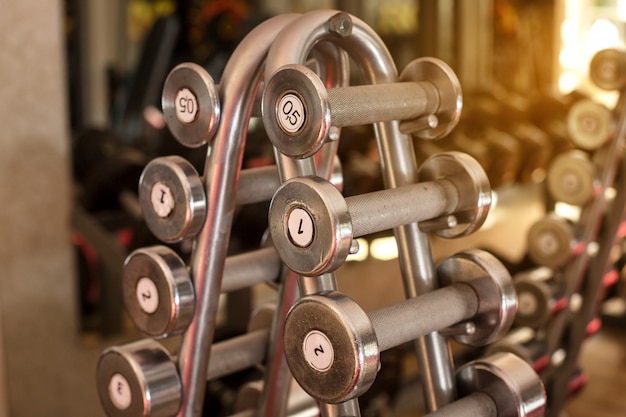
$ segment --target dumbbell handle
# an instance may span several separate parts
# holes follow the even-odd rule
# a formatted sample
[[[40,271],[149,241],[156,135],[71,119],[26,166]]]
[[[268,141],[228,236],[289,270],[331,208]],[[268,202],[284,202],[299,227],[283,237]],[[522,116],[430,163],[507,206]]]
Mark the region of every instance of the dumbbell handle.
[[[402,82],[331,88],[327,90],[332,125],[338,127],[356,126],[396,120],[408,120],[435,113],[439,105],[439,94],[434,85],[426,80],[416,82]]]
[[[459,192],[452,182],[446,179],[440,179],[410,185],[392,189],[387,189],[355,196],[350,196],[345,199],[351,219],[353,236],[358,237],[394,228],[403,225],[438,218],[444,215],[453,213],[456,209],[460,200]]]
[[[462,283],[456,283],[416,297],[405,300],[396,304],[372,311],[368,315],[377,337],[380,351],[387,350],[435,331],[447,328],[462,321],[470,319],[477,313],[480,300],[470,285]]]
[[[444,406],[437,410],[427,415],[426,417],[498,417],[498,410],[495,403],[488,394],[480,392],[475,392]]]
[[[209,363],[207,374],[207,380],[217,379],[251,367],[264,361],[266,356],[269,339],[269,329],[260,329],[216,343],[211,348],[211,360]]]
[[[224,293],[246,288],[257,284],[275,281],[280,274],[281,264],[280,258],[273,247],[269,247],[227,257],[225,261],[224,274],[222,282],[221,292]]]

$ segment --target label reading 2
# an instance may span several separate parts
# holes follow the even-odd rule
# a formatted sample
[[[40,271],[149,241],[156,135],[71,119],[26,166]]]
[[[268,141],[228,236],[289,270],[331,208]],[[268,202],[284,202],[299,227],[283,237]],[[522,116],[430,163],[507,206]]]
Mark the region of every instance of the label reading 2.
[[[281,127],[285,132],[293,134],[299,131],[305,123],[305,109],[302,100],[296,94],[285,94],[278,103],[277,112],[277,119]]]
[[[136,295],[139,305],[144,312],[148,314],[152,314],[157,311],[159,304],[159,297],[157,288],[155,284],[151,279],[146,277],[142,277],[137,283],[136,290]]]
[[[111,378],[108,388],[109,396],[114,406],[120,410],[125,410],[130,406],[132,399],[132,395],[131,391],[130,386],[127,380],[122,374],[116,373]]]
[[[304,356],[308,364],[317,371],[324,372],[328,370],[332,367],[334,360],[334,351],[331,343],[325,334],[317,330],[313,330],[306,335],[303,344],[303,350]]]
[[[314,226],[313,219],[307,211],[301,208],[295,208],[289,213],[287,222],[289,238],[294,245],[304,248],[308,246],[312,243],[314,236]]]

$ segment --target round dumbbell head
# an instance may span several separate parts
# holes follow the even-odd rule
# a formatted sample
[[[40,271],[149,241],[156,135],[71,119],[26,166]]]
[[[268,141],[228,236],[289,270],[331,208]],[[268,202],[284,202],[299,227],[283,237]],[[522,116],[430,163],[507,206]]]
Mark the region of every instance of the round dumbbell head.
[[[553,279],[548,280],[538,279],[534,279],[530,274],[522,273],[516,276],[514,280],[518,299],[518,308],[515,321],[518,326],[529,326],[535,328],[541,327],[549,321],[555,311],[565,306],[565,301],[556,284]]]
[[[327,91],[324,84],[314,71],[304,66],[298,65],[286,65],[275,72],[266,84],[262,99],[262,112],[264,124],[269,138],[272,143],[281,153],[294,158],[303,158],[311,156],[319,150],[328,137],[331,127],[331,116]]]
[[[574,104],[570,109],[567,118],[567,126],[569,135],[571,140],[576,147],[586,150],[595,150],[601,148],[609,139],[611,135],[612,123],[612,116],[610,110],[602,105],[591,100],[581,100]]]
[[[457,207],[457,211],[453,213],[457,221],[455,227],[445,228],[435,231],[438,236],[446,238],[454,238],[469,235],[482,226],[489,212],[491,204],[491,187],[485,171],[475,159],[465,153],[453,151],[434,155],[428,158],[422,165],[419,171],[419,181],[433,181],[443,179],[451,181],[459,191],[459,201]]]
[[[590,65],[590,77],[594,84],[603,89],[608,90],[621,90],[626,84],[626,52],[618,49],[605,49],[596,53],[592,59]]]
[[[200,66],[192,63],[182,63],[175,67],[169,74],[165,81],[162,96],[162,107],[165,120],[173,136],[183,145],[192,148],[200,147],[209,141],[216,132],[220,116],[220,109],[219,96],[214,81],[208,72]]]
[[[461,367],[457,373],[457,381],[459,393],[461,396],[476,392],[483,392],[489,395],[495,403],[499,417],[541,417],[545,414],[547,399],[545,389],[540,378],[528,363],[511,353],[503,353],[499,352],[479,360],[470,362]]]
[[[193,285],[185,264],[179,256],[169,248],[164,246],[154,246],[136,250],[128,256],[123,267],[122,280],[122,289],[123,299],[127,310],[132,320],[139,330],[152,337],[166,337],[183,332],[189,324],[193,316],[195,305],[195,295]]]
[[[595,192],[596,174],[596,169],[585,153],[581,151],[575,150],[557,156],[552,162],[548,170],[546,180],[546,184],[549,194],[557,201],[565,202],[569,204],[582,206],[589,202],[593,197]]]
[[[463,103],[461,85],[454,71],[444,62],[438,59],[430,57],[423,57],[412,61],[401,73],[399,79],[402,82],[411,82],[427,81],[433,84],[438,92],[439,106],[435,114],[437,118],[436,126],[432,128],[420,129],[412,133],[416,136],[423,139],[438,139],[444,137],[452,131],[460,119]]]
[[[514,320],[517,306],[517,300],[512,279],[506,268],[490,253],[480,250],[469,250],[452,255],[437,265],[437,275],[440,286],[447,286],[459,282],[467,283],[476,291],[479,302],[478,310],[472,321],[475,325],[475,332],[454,337],[461,343],[474,346],[481,346],[491,343],[500,338],[509,330]]]
[[[300,177],[284,183],[273,197],[269,211],[269,226],[272,240],[279,255],[285,264],[294,271],[305,276],[314,276],[333,271],[342,265],[349,253],[352,241],[352,225],[346,202],[340,192],[329,182],[318,177]]]
[[[285,321],[284,334],[285,355],[292,374],[301,387],[315,399],[328,403],[340,403],[359,396],[369,389],[375,378],[379,367],[379,351],[376,337],[372,324],[364,311],[354,301],[343,295],[335,292],[304,297],[292,307]]]
[[[172,243],[197,235],[203,226],[206,214],[207,204],[203,183],[193,165],[183,158],[178,156],[169,156],[157,158],[148,163],[144,169],[140,179],[139,190],[139,199],[145,221],[147,225],[154,235],[164,242]]]
[[[552,213],[551,213],[533,224],[529,230],[528,235],[528,253],[531,260],[539,265],[549,267],[555,269],[562,267],[571,259],[575,237],[573,226],[566,220]]]
[[[176,368],[169,354],[159,343],[152,340],[144,340],[127,345],[110,348],[104,351],[99,360],[97,367],[97,389],[102,406],[108,416],[123,417],[149,416],[154,417],[169,417],[175,415],[180,408],[182,396],[182,385]]]

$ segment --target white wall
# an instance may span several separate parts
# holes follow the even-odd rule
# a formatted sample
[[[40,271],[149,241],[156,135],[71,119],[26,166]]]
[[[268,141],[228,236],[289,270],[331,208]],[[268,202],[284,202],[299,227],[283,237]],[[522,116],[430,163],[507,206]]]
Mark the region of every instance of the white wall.
[[[29,0],[0,0],[0,154],[0,334],[0,416],[103,416],[96,397],[94,369],[100,348],[87,349],[80,346],[78,338],[74,280],[69,223],[70,219],[69,144],[64,73],[62,2],[58,0],[47,1]]]

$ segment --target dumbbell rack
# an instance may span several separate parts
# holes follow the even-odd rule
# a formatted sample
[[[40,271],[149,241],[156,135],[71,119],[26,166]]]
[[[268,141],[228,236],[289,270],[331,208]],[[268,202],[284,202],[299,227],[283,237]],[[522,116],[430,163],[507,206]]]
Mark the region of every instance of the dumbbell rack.
[[[210,143],[202,178],[182,157],[161,157],[148,164],[140,181],[140,200],[147,224],[158,238],[168,243],[192,238],[194,244],[189,265],[165,245],[141,249],[128,256],[123,273],[124,301],[136,326],[151,338],[105,350],[98,365],[98,389],[103,406],[110,416],[201,416],[207,380],[264,361],[262,388],[254,407],[236,415],[285,416],[295,411],[292,376],[306,392],[304,406],[323,416],[360,416],[358,397],[369,388],[378,373],[380,351],[414,340],[427,411],[438,416],[462,415],[461,410],[487,416],[542,416],[546,409],[543,385],[531,367],[514,355],[500,354],[466,364],[455,371],[445,334],[471,345],[482,345],[500,338],[510,327],[517,303],[509,274],[493,256],[481,251],[461,252],[434,266],[427,234],[432,233],[449,238],[467,235],[481,226],[490,206],[490,186],[479,164],[467,155],[453,152],[434,156],[417,169],[410,134],[428,141],[444,136],[457,124],[463,98],[456,75],[442,62],[428,58],[416,60],[398,77],[393,61],[379,37],[360,20],[345,13],[327,10],[272,18],[255,28],[231,55],[219,87],[203,69],[193,64],[181,64],[170,73],[163,90],[163,112],[169,128],[180,142],[193,148]],[[394,229],[407,301],[368,314],[336,288],[334,272],[357,247],[355,237],[389,228]],[[345,199],[337,188],[335,154],[342,127],[372,123],[377,139],[385,190]],[[260,282],[276,282],[279,299],[270,320],[255,320],[248,333],[213,345],[220,294],[227,288],[238,288]],[[262,249],[227,258],[227,248],[236,204],[271,198],[269,226],[271,238]],[[259,111],[275,152],[276,168],[253,173],[241,169],[248,122]],[[370,84],[348,87],[349,55]],[[155,339],[182,335],[176,361]],[[439,314],[437,306],[446,306],[446,314]]]
[[[531,227],[528,237],[529,257],[540,268],[515,275],[516,287],[520,300],[520,310],[515,323],[519,326],[502,340],[491,347],[491,351],[513,351],[525,358],[540,374],[548,392],[550,416],[557,416],[568,398],[584,383],[585,377],[578,364],[579,354],[584,341],[600,327],[599,308],[609,287],[614,285],[619,275],[612,252],[620,240],[619,231],[623,224],[626,201],[625,177],[626,161],[624,150],[626,135],[626,98],[624,91],[626,76],[626,53],[611,49],[598,52],[591,62],[590,73],[593,82],[601,89],[619,91],[619,99],[613,113],[602,105],[589,99],[582,99],[571,107],[568,114],[568,129],[572,142],[578,148],[560,155],[551,163],[546,180],[548,195],[554,200],[580,207],[578,219],[566,219],[553,212],[554,202],[548,204],[548,214]]]

